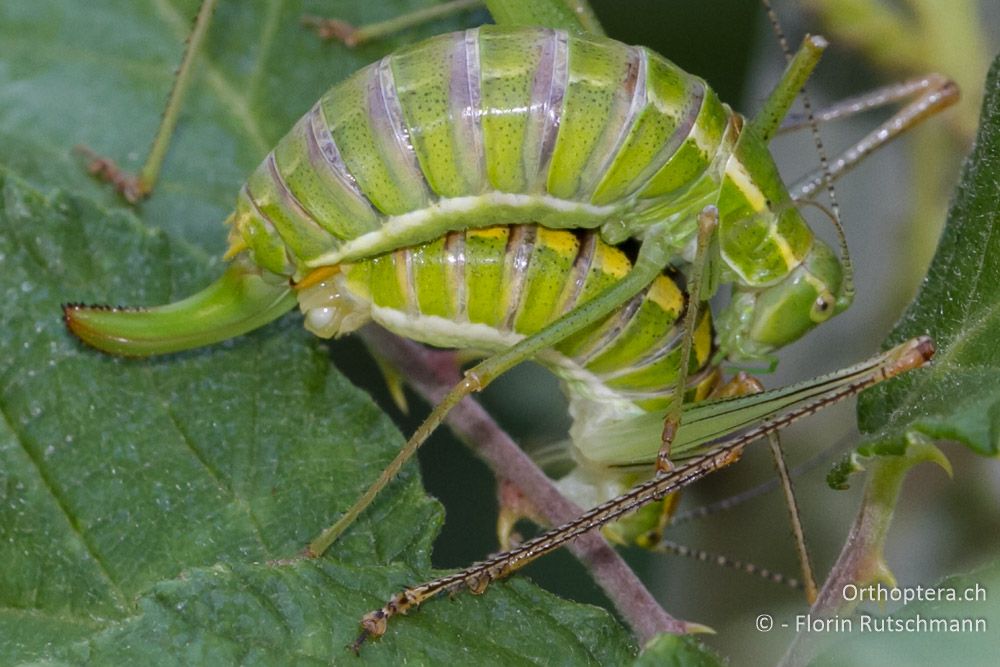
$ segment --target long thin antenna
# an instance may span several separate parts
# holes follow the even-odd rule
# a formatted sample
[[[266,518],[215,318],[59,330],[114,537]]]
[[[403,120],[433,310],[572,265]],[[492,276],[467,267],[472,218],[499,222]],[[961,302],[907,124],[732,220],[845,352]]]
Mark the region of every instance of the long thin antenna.
[[[664,539],[654,546],[653,550],[716,565],[761,578],[772,583],[789,587],[798,590],[805,590],[804,584],[796,578],[787,576],[782,573],[758,566],[752,562],[731,558],[727,556],[689,547],[669,540]]]
[[[829,160],[819,130],[808,94],[804,86],[801,91],[801,99],[820,162],[821,171],[830,203],[833,221],[838,233],[841,250],[841,261],[844,271],[843,295],[848,301],[853,299],[855,292],[853,276],[853,267],[846,241],[846,236],[842,227],[839,204],[837,200]],[[773,31],[787,62],[793,61],[793,55],[777,15],[770,0],[761,0],[769,19]]]

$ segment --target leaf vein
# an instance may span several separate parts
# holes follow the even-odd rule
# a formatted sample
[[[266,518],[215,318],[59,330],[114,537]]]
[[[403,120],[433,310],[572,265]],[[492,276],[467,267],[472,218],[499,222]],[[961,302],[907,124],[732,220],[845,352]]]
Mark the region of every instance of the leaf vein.
[[[199,463],[208,473],[231,497],[239,509],[246,514],[255,538],[264,554],[272,555],[266,545],[263,535],[263,531],[248,501],[237,492],[223,473],[212,465],[182,426],[180,421],[169,407],[165,406],[165,412],[174,428],[180,437],[181,441]],[[155,383],[150,384],[155,388]]]
[[[97,567],[98,571],[107,581],[118,602],[120,609],[124,612],[128,605],[128,597],[112,575],[111,571],[95,546],[90,543],[84,530],[80,527],[71,511],[70,505],[55,483],[46,473],[42,462],[27,444],[24,437],[15,427],[4,402],[0,402],[0,415],[9,430],[17,440],[18,445],[31,463],[40,481],[66,520],[72,533],[84,548]]]

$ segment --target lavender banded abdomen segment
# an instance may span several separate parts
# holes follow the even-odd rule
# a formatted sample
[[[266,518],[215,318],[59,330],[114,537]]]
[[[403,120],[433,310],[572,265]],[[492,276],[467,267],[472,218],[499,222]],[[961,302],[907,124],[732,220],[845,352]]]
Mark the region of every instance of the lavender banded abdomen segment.
[[[347,172],[383,218],[408,212],[427,206],[427,194],[421,178],[415,173],[414,158],[409,148],[408,138],[399,136],[404,130],[398,120],[398,103],[384,60],[359,71],[324,95],[319,102],[329,129],[331,140],[336,145]]]
[[[276,166],[288,188],[311,217],[339,242],[352,239],[364,233],[376,230],[381,223],[381,216],[358,188],[353,176],[348,172],[333,141],[319,105],[316,105],[275,148],[274,155]]]
[[[554,30],[486,28],[440,36],[398,52],[362,70],[331,89],[278,146],[250,180],[249,186],[235,217],[236,228],[254,256],[274,256],[273,237],[259,230],[273,230],[286,241],[288,260],[300,276],[311,266],[349,260],[426,241],[461,228],[534,221],[553,227],[593,228],[633,216],[651,206],[671,206],[655,198],[675,195],[694,182],[717,180],[718,174],[705,175],[723,144],[723,131],[731,114],[701,82],[649,51],[601,38],[570,35]],[[277,262],[258,262],[272,271]]]
[[[592,203],[603,204],[627,197],[639,190],[641,196],[649,197],[648,186],[653,179],[675,155],[685,140],[689,138],[699,115],[705,109],[707,123],[724,117],[718,104],[703,105],[706,86],[701,80],[689,76],[672,64],[645,51],[644,65],[645,73],[637,90],[642,90],[643,99],[634,100],[628,132],[614,152],[609,155],[601,181],[593,189]],[[721,137],[716,136],[714,149],[718,147]]]
[[[523,33],[481,30],[479,34],[481,119],[489,186],[496,191],[526,193],[544,191],[547,166],[558,128],[566,79],[567,35],[553,31],[527,31]]]
[[[567,78],[559,123],[559,131],[550,162],[546,187],[548,193],[560,199],[589,201],[591,193],[586,185],[600,176],[594,171],[602,166],[614,148],[617,140],[630,123],[629,111],[635,91],[641,57],[637,48],[593,38],[581,37],[569,40]]]
[[[479,195],[484,191],[484,159],[480,126],[479,64],[477,30],[441,36],[393,56],[387,60],[391,69],[397,94],[411,141],[411,148],[430,188],[440,199]]]

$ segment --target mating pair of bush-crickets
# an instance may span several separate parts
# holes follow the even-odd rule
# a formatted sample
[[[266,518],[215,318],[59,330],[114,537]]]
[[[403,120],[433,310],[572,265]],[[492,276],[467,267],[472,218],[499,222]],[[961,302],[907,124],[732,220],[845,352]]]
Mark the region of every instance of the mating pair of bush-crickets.
[[[317,556],[360,514],[458,402],[522,361],[535,358],[561,377],[571,402],[574,471],[559,482],[569,496],[598,505],[577,519],[459,573],[404,591],[364,619],[360,641],[384,633],[388,618],[442,592],[467,588],[475,592],[582,533],[602,526],[621,541],[655,541],[669,516],[668,494],[737,460],[748,442],[775,433],[793,420],[896,374],[921,366],[934,352],[929,338],[914,339],[857,366],[782,390],[763,392],[743,376],[722,385],[721,361],[763,359],[849,306],[855,291],[843,233],[839,255],[812,233],[801,212],[818,191],[881,145],[956,99],[955,85],[935,74],[821,111],[807,123],[784,122],[826,44],[820,37],[807,37],[756,117],[747,120],[722,103],[706,84],[651,51],[606,38],[584,2],[486,0],[498,25],[440,36],[398,51],[354,74],[328,91],[273,149],[241,189],[230,225],[229,268],[216,284],[182,302],[149,310],[66,305],[66,323],[83,341],[108,352],[142,357],[206,345],[259,328],[299,304],[307,328],[324,338],[348,333],[371,319],[398,334],[432,345],[478,351],[486,355],[436,407],[377,481],[310,549]],[[905,104],[892,118],[801,182],[786,188],[766,147],[780,128],[822,122],[897,101]],[[216,0],[205,0],[150,159],[138,180],[122,176],[104,159],[94,164],[132,200],[150,193]],[[704,303],[723,283],[732,285],[732,297],[715,320]],[[662,509],[621,521],[631,511],[656,501]],[[639,249],[631,256],[619,246],[635,241]],[[840,230],[837,212],[819,205]]]

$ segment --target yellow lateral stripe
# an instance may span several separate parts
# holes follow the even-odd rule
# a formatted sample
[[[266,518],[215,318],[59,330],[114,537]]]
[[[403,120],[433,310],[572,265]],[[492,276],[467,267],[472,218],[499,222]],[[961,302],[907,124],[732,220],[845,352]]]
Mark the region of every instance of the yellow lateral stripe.
[[[536,237],[536,242],[563,257],[576,256],[580,244],[572,233],[562,230],[554,230],[539,226]]]
[[[706,307],[702,320],[697,327],[694,336],[694,357],[699,368],[705,363],[711,354],[713,335],[710,311]]]
[[[470,228],[465,231],[467,238],[471,237],[475,237],[487,239],[499,239],[506,238],[506,236],[509,232],[509,226],[498,226],[474,228]]]
[[[313,286],[335,275],[340,272],[340,265],[320,267],[313,270],[302,279],[293,285],[293,289],[300,290]]]
[[[777,232],[777,225],[773,223],[769,228],[768,235],[775,245],[787,267],[790,270],[797,266],[801,261],[795,254],[793,250],[785,238]]]
[[[684,296],[674,282],[665,276],[659,276],[651,285],[647,293],[647,299],[657,305],[665,312],[670,312],[678,314],[683,310],[684,304]]]
[[[731,157],[728,161],[726,168],[726,174],[738,188],[746,199],[748,204],[757,212],[764,211],[767,207],[766,199],[740,161]]]
[[[632,265],[626,256],[618,248],[601,243],[597,245],[595,252],[594,263],[603,273],[608,274],[616,278],[622,278],[630,272]]]

